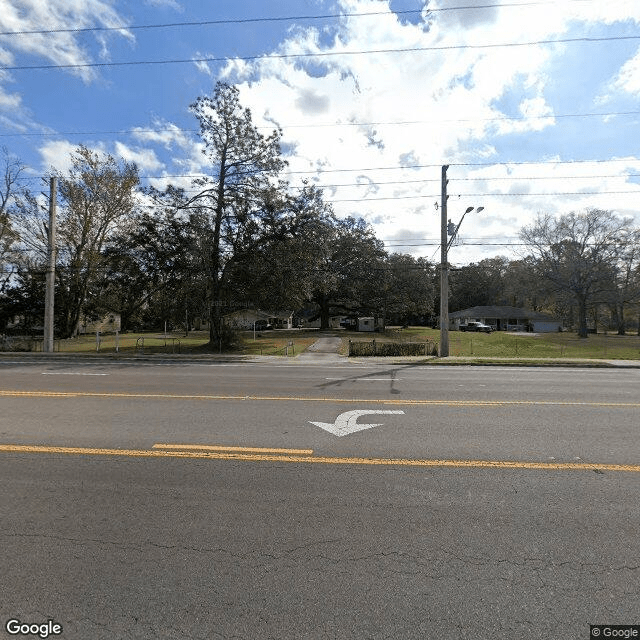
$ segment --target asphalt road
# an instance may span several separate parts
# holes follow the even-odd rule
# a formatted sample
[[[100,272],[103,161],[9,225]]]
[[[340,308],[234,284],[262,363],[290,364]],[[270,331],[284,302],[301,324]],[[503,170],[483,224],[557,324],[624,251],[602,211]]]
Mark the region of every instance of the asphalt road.
[[[0,587],[0,637],[11,637],[3,625],[10,619],[61,624],[63,638],[250,638],[541,638],[590,638],[589,624],[640,624],[640,370],[497,367],[429,367],[339,363],[117,363],[73,361],[31,362],[4,360],[0,365],[0,535],[4,579]]]

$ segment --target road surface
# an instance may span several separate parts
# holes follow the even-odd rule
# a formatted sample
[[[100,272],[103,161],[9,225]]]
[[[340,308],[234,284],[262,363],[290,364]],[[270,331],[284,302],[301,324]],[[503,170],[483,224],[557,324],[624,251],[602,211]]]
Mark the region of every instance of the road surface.
[[[5,579],[0,588],[2,627],[10,618],[37,624],[51,620],[62,626],[61,638],[505,638],[590,638],[590,624],[638,624],[640,607],[640,402],[638,370],[498,367],[438,367],[327,363],[162,363],[59,361],[26,363],[18,359],[0,364],[0,535]]]

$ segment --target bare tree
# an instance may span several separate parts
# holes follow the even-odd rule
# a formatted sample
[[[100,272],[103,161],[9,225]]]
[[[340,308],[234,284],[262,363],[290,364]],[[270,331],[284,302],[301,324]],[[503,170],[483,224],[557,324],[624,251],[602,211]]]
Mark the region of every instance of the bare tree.
[[[622,231],[620,238],[620,250],[615,272],[615,286],[611,295],[609,304],[612,314],[612,318],[619,335],[626,335],[626,310],[629,305],[640,302],[640,229],[627,230]]]
[[[520,238],[526,243],[534,258],[537,276],[545,280],[556,293],[568,293],[578,306],[578,336],[587,338],[587,312],[590,305],[604,302],[614,289],[615,275],[622,248],[622,238],[630,231],[631,223],[629,219],[621,219],[611,212],[597,209],[590,209],[580,213],[573,212],[558,218],[541,214],[532,225],[522,228]]]
[[[14,270],[17,256],[16,247],[19,237],[10,215],[10,210],[16,199],[23,191],[20,181],[21,175],[26,168],[19,160],[11,156],[6,148],[2,147],[0,151],[2,158],[2,164],[0,168],[2,182],[0,186],[0,292],[4,291]]]
[[[81,144],[72,155],[72,165],[69,175],[58,175],[58,212],[56,240],[57,261],[56,276],[56,327],[62,337],[69,337],[73,335],[86,308],[89,295],[103,260],[102,252],[114,230],[129,219],[136,205],[135,193],[139,181],[137,167],[133,164],[116,160],[113,156],[96,153]],[[37,273],[44,265],[47,253],[47,206],[43,199],[27,191],[16,204],[18,223],[24,250],[28,255],[30,271]]]
[[[60,264],[56,295],[62,313],[59,317],[61,334],[67,338],[76,331],[91,285],[94,281],[102,260],[102,251],[117,225],[131,215],[136,206],[135,195],[139,181],[137,168],[133,163],[119,162],[111,155],[103,156],[81,145],[72,156],[73,162],[69,176],[60,176],[59,194],[61,202],[57,239]]]

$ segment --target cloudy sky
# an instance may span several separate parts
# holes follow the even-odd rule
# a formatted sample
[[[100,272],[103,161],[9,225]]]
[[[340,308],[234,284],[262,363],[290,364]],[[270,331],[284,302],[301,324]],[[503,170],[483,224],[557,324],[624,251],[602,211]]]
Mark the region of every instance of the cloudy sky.
[[[64,171],[71,151],[80,143],[137,162],[142,175],[159,185],[164,175],[179,183],[202,169],[195,122],[188,108],[198,96],[209,94],[218,78],[239,85],[243,104],[251,108],[256,122],[267,134],[276,123],[282,130],[292,185],[307,179],[323,187],[337,214],[365,217],[389,249],[436,259],[439,245],[441,165],[449,165],[449,217],[457,223],[468,206],[484,206],[484,212],[468,214],[461,229],[461,243],[452,250],[450,261],[461,264],[497,255],[518,256],[517,232],[540,212],[560,214],[592,207],[611,209],[640,223],[640,2],[634,0],[232,0],[0,0],[0,143],[29,166],[34,185],[52,166]]]

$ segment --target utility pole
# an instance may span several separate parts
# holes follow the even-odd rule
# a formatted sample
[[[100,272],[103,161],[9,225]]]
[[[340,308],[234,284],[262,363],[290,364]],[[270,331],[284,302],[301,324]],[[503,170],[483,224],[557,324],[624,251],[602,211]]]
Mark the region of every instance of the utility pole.
[[[56,240],[55,232],[56,228],[56,213],[57,181],[57,177],[50,177],[50,184],[49,213],[48,238],[48,260],[46,277],[45,307],[43,352],[49,353],[53,353],[54,349],[54,298],[55,276],[56,252],[55,246]]]
[[[449,289],[448,276],[448,226],[447,221],[447,185],[448,181],[446,176],[449,165],[442,165],[441,176],[441,262],[440,313],[440,342],[439,357],[449,357],[449,319],[448,296]]]

